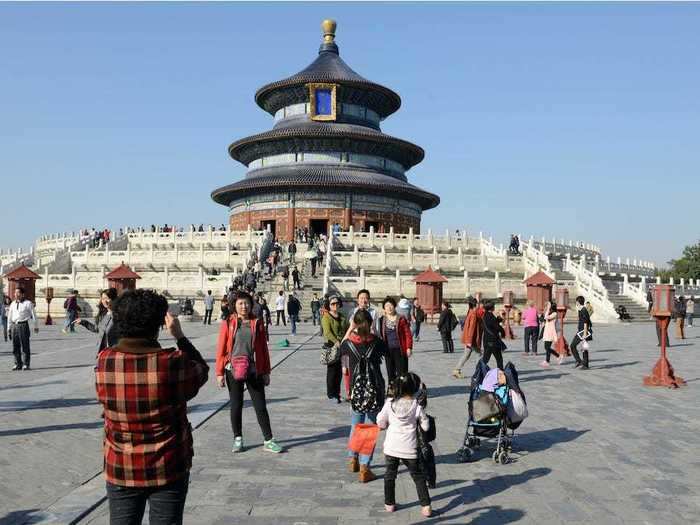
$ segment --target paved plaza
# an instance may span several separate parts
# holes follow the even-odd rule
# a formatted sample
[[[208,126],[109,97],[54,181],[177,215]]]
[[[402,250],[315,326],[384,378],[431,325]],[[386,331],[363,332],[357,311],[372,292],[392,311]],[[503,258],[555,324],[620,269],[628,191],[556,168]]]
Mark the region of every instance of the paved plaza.
[[[262,452],[262,437],[251,406],[244,410],[244,433],[249,449],[240,455],[231,455],[231,431],[227,409],[215,412],[228,399],[225,392],[215,388],[213,374],[190,408],[196,447],[184,523],[235,524],[508,523],[686,524],[700,522],[700,461],[694,451],[698,433],[700,366],[697,356],[700,328],[688,330],[689,338],[670,349],[670,360],[689,386],[677,391],[641,387],[642,377],[650,371],[658,354],[650,322],[619,326],[597,326],[590,371],[575,371],[571,361],[547,371],[520,354],[522,339],[512,341],[506,357],[518,366],[531,413],[516,436],[512,464],[498,465],[490,459],[490,444],[485,444],[473,463],[461,464],[454,455],[463,438],[466,413],[466,382],[448,377],[458,355],[443,355],[437,332],[427,326],[410,365],[429,386],[429,412],[437,418],[438,431],[435,446],[439,487],[431,491],[436,517],[422,519],[413,483],[403,468],[397,484],[398,511],[392,516],[383,512],[383,456],[379,447],[374,463],[378,481],[363,485],[345,469],[345,448],[350,418],[348,404],[337,405],[325,400],[325,371],[318,362],[320,340],[306,323],[287,349],[275,345],[286,333],[274,327],[271,350],[274,369],[268,397],[274,435],[289,450],[280,456]],[[0,342],[3,364],[0,379],[0,524],[71,522],[65,509],[84,508],[81,523],[106,523],[106,505],[101,502],[101,412],[94,398],[93,370],[96,336],[85,331],[66,337],[55,327],[43,327],[33,339],[33,372],[11,372],[11,346]],[[184,323],[184,331],[213,364],[216,328]]]

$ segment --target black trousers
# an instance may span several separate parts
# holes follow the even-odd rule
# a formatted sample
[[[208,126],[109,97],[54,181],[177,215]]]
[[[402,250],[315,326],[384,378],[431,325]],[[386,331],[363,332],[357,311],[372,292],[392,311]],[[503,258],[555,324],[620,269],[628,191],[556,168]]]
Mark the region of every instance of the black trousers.
[[[558,357],[559,357],[559,355],[556,351],[552,349],[552,346],[553,342],[551,341],[545,341],[544,344],[546,355],[546,362],[549,363],[551,355],[553,354]]]
[[[495,345],[485,343],[483,353],[482,359],[484,363],[488,365],[489,362],[492,355],[494,355],[496,359],[497,366],[499,369],[503,369],[503,362],[502,353],[501,349],[494,346]]]
[[[106,483],[106,489],[109,505],[110,525],[141,525],[146,503],[149,502],[149,523],[153,525],[181,525],[183,521],[183,513],[188,489],[189,473],[183,478],[170,484],[158,487],[127,487]]]
[[[24,365],[29,367],[31,354],[30,347],[30,330],[29,325],[26,321],[21,323],[16,323],[12,329],[12,334],[13,352],[16,365],[22,367],[22,356],[24,359]]]
[[[317,260],[316,258],[312,258],[314,259],[310,259],[311,269],[311,276],[314,277],[315,277],[316,274]]]
[[[534,354],[537,354],[538,339],[539,333],[539,327],[525,327],[524,332],[524,349],[525,353],[530,353],[531,349]]]
[[[443,348],[443,353],[454,353],[454,343],[451,332],[441,332],[441,337]]]
[[[3,331],[3,335],[5,343],[6,342],[8,341],[8,328],[7,326],[8,322],[7,317],[2,317],[1,320]]]
[[[387,378],[389,382],[393,381],[398,375],[405,375],[408,371],[408,358],[403,355],[400,348],[389,348],[386,357],[386,362]]]
[[[327,366],[327,374],[326,378],[327,396],[330,399],[340,399],[342,375],[342,364],[340,360]]]
[[[285,314],[284,310],[276,310],[276,326],[279,326],[280,322],[280,317],[285,327],[286,325],[286,321]]]
[[[269,440],[273,438],[269,415],[266,405],[265,390],[263,378],[253,374],[243,381],[235,381],[230,370],[226,370],[226,380],[230,397],[230,414],[232,429],[234,437],[242,436],[242,421],[243,399],[244,386],[246,386],[254,408],[258,422],[262,431],[265,441]]]
[[[421,506],[429,506],[431,502],[426,482],[426,477],[423,471],[419,467],[417,459],[406,459],[385,455],[385,472],[384,483],[385,505],[395,505],[395,481],[398,473],[398,469],[401,462],[406,466],[415,484],[419,501]]]
[[[211,324],[211,322],[212,314],[213,310],[205,310],[205,312],[203,324]]]

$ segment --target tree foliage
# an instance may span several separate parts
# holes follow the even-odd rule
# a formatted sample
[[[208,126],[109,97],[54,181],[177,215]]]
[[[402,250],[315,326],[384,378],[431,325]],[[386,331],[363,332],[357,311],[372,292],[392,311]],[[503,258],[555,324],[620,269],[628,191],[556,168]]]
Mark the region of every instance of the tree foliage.
[[[693,245],[686,246],[683,251],[681,258],[669,261],[669,270],[659,272],[662,278],[674,277],[676,279],[684,278],[685,279],[700,279],[700,241]]]

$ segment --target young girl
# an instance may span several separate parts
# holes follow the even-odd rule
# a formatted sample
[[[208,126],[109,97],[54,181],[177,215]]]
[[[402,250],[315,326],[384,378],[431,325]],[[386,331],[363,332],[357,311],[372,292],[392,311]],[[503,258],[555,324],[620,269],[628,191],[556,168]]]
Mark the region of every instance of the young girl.
[[[431,502],[427,487],[425,474],[419,467],[417,457],[417,444],[416,433],[418,423],[424,431],[428,431],[429,421],[423,409],[415,398],[421,384],[420,378],[416,374],[409,372],[396,378],[394,385],[394,398],[387,399],[376,420],[379,427],[387,430],[384,443],[384,448],[386,467],[384,482],[385,502],[385,508],[387,512],[394,512],[396,508],[395,499],[395,482],[400,462],[405,464],[416,486],[418,497],[420,502],[422,515],[429,518],[432,514]]]
[[[544,316],[545,320],[545,324],[543,338],[545,349],[545,361],[541,362],[540,366],[546,368],[550,366],[550,358],[552,354],[557,356],[560,365],[564,356],[560,356],[552,347],[553,343],[557,340],[557,315],[556,304],[554,301],[550,301],[547,306]]]

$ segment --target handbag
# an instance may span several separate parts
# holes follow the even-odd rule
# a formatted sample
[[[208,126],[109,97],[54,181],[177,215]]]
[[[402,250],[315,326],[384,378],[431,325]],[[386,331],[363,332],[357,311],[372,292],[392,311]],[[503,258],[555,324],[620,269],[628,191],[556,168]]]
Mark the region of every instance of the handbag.
[[[374,450],[379,432],[379,428],[377,424],[359,423],[354,426],[350,440],[348,445],[348,449],[356,453],[363,455],[371,455]]]
[[[523,398],[519,392],[511,388],[509,391],[510,402],[507,407],[507,412],[508,420],[512,423],[517,423],[522,421],[529,416],[527,406]]]
[[[246,354],[241,356],[233,356],[231,359],[231,370],[234,380],[239,381],[243,381],[247,379],[250,373],[251,365],[250,359]]]
[[[339,361],[340,357],[339,347],[336,345],[329,342],[325,342],[322,346],[320,358],[320,364],[328,366],[334,364]]]
[[[499,416],[500,412],[500,408],[493,393],[489,392],[485,392],[481,391],[479,395],[472,403],[472,417],[477,423],[483,421]]]

